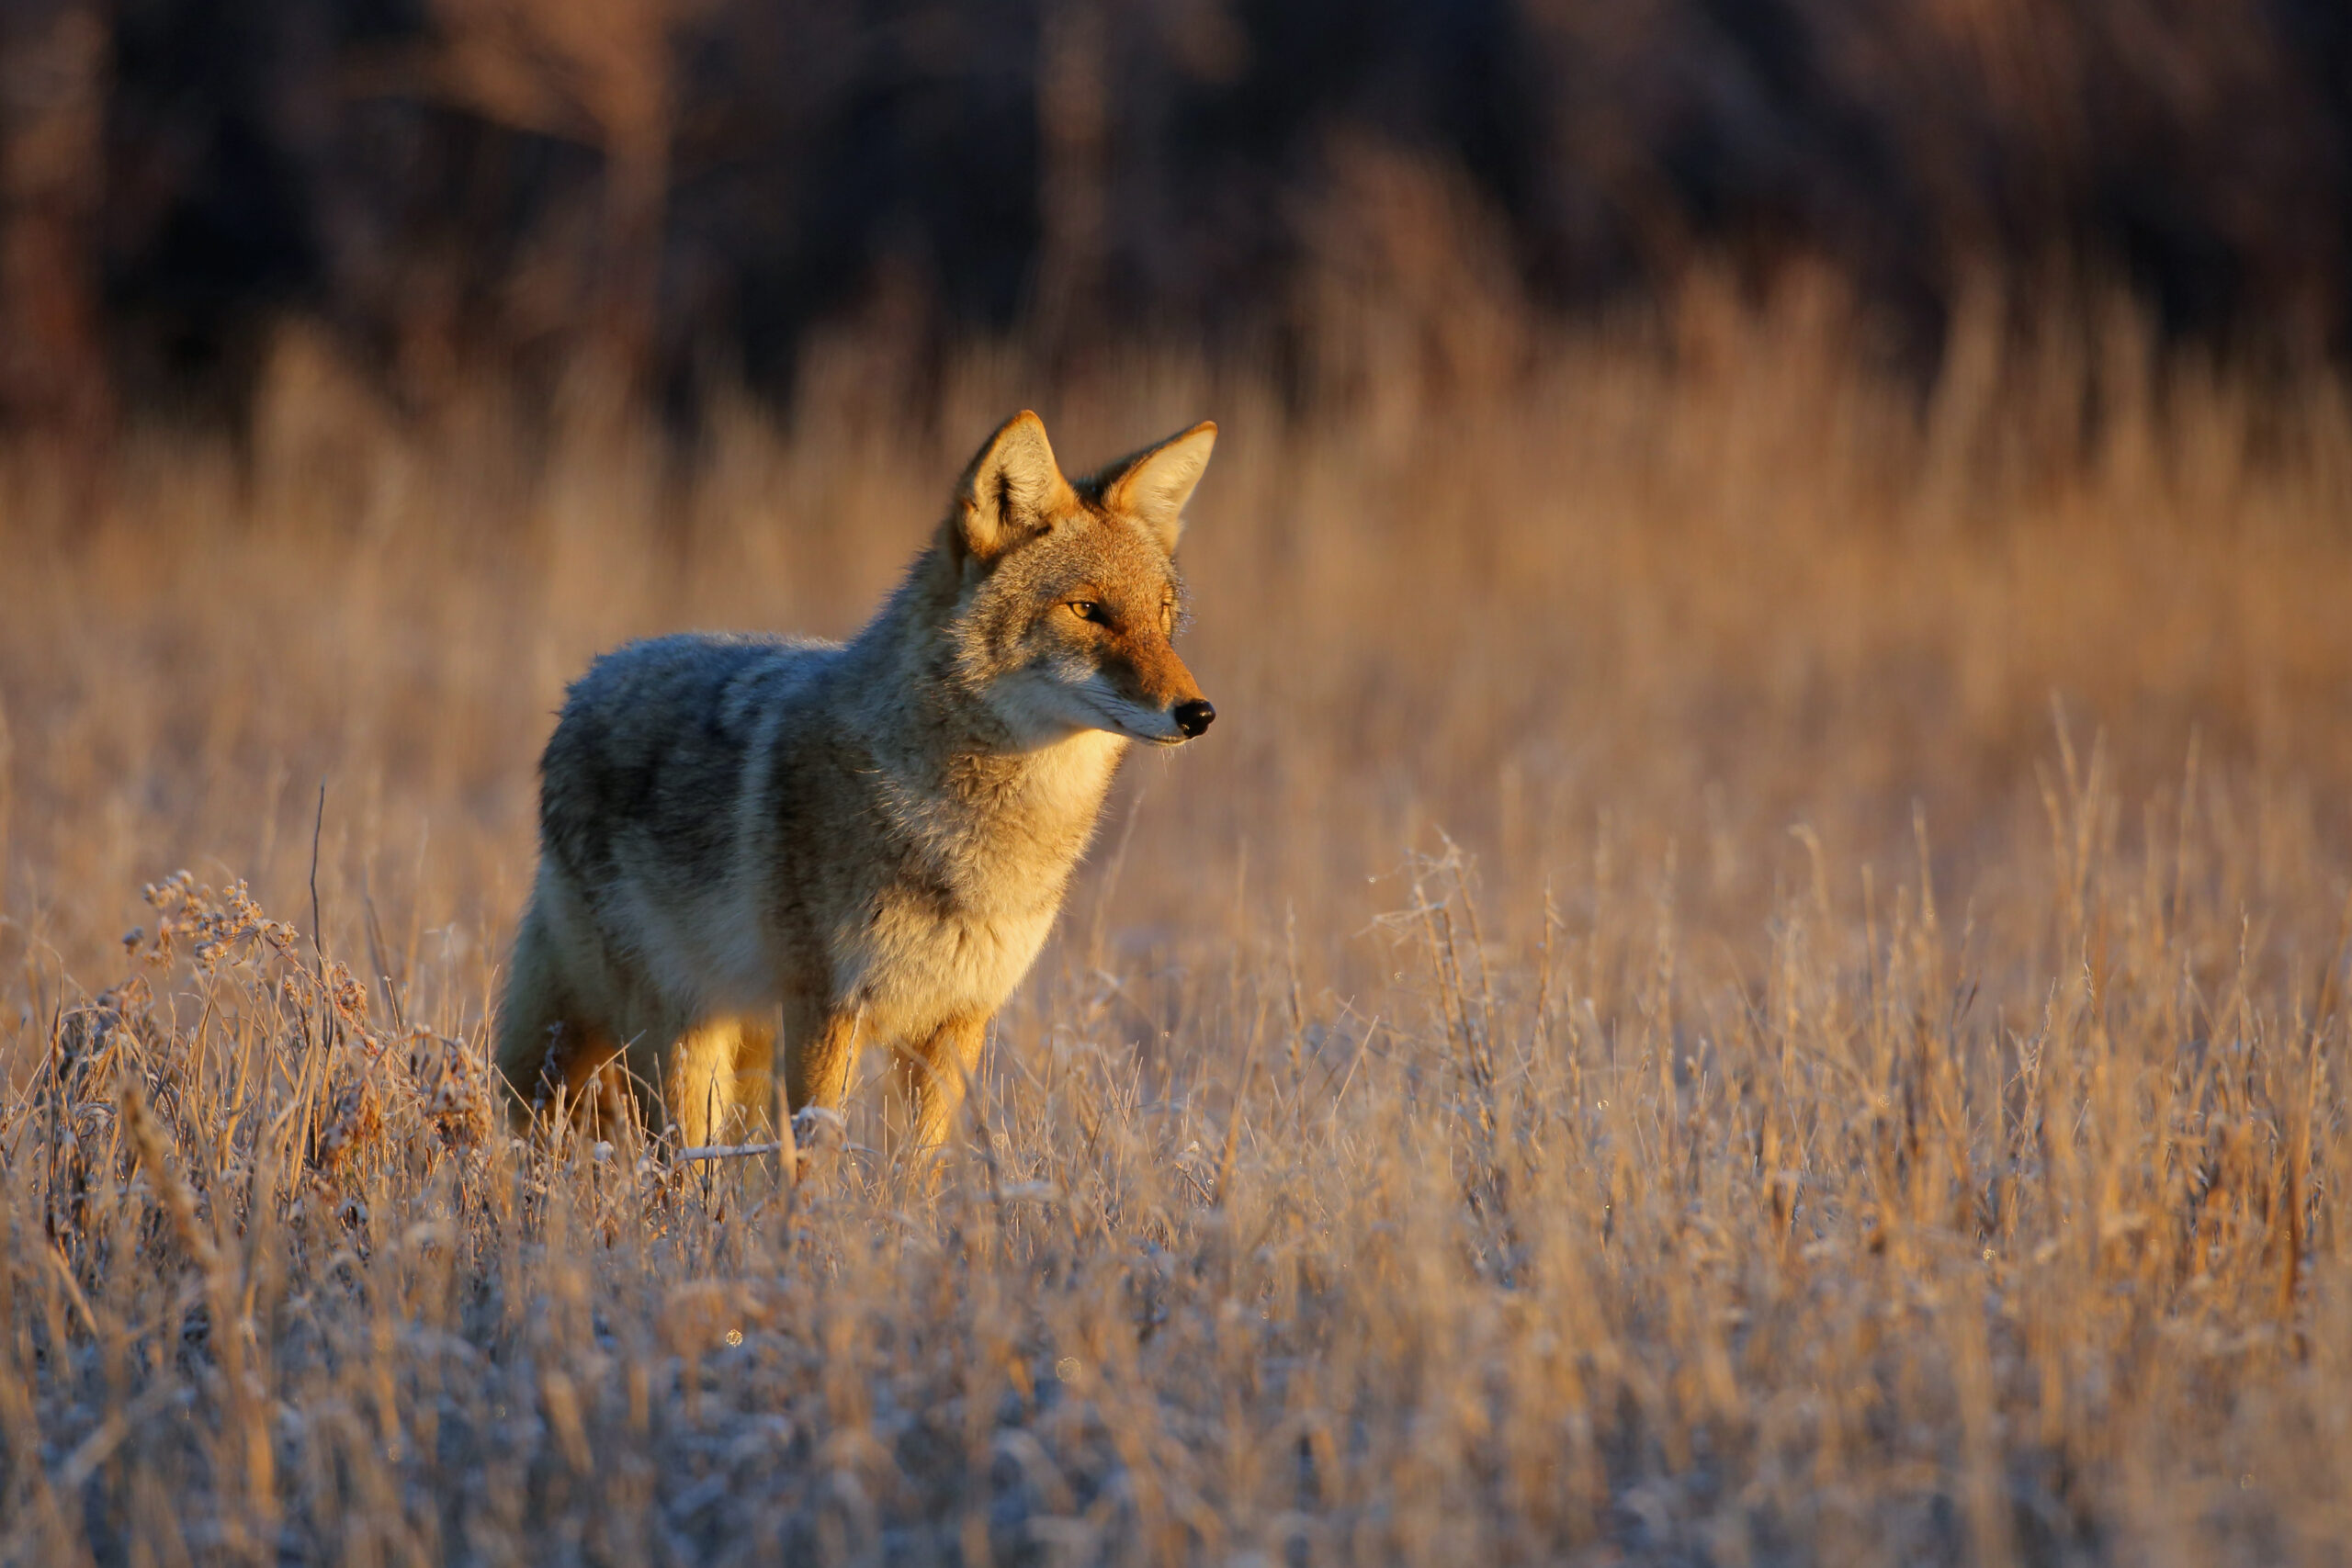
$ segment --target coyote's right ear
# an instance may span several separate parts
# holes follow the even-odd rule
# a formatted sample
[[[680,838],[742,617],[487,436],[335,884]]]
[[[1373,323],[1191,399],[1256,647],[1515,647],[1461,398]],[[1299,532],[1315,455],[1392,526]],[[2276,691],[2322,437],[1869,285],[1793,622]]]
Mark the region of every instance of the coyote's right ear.
[[[948,543],[959,559],[970,558],[989,567],[1023,540],[1050,527],[1055,517],[1073,505],[1075,497],[1057,463],[1040,418],[1026,409],[1006,423],[978,453],[959,483],[947,531]]]

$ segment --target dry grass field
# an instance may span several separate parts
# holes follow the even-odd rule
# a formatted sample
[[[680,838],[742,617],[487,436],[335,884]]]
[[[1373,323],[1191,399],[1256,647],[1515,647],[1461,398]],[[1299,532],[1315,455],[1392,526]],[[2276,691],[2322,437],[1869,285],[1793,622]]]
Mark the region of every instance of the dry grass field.
[[[790,416],[729,412],[687,453],[610,423],[528,427],[501,397],[403,422],[298,338],[281,348],[250,442],[139,436],[88,486],[20,451],[0,484],[0,1559],[9,1562],[2290,1563],[2352,1558],[2352,1093],[2345,998],[2352,870],[2352,404],[2326,377],[2253,381],[2151,355],[2130,319],[1965,329],[1932,389],[1872,374],[1866,335],[1801,300],[1761,314],[1694,294],[1666,332],[1589,332],[1508,386],[1446,345],[1390,342],[1328,411],[1165,363],[1104,367],[1043,393],[1011,357],[963,362],[919,422],[878,408],[854,343],[812,353]],[[849,631],[923,538],[968,447],[1025,401],[1078,465],[1213,414],[1226,430],[1184,551],[1198,611],[1184,649],[1223,716],[1202,745],[1132,761],[1056,940],[997,1028],[968,1141],[935,1200],[876,1156],[870,1108],[815,1142],[797,1186],[756,1160],[673,1168],[637,1149],[509,1141],[484,1081],[486,1014],[531,863],[536,756],[566,679],[615,640],[688,625]]]

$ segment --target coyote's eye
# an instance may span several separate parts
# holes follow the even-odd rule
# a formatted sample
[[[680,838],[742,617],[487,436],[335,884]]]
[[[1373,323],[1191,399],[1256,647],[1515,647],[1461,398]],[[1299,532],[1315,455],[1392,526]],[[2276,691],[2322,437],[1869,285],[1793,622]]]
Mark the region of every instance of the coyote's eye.
[[[1099,602],[1088,600],[1075,600],[1068,603],[1067,607],[1081,619],[1099,624],[1107,624],[1109,618],[1102,606]]]

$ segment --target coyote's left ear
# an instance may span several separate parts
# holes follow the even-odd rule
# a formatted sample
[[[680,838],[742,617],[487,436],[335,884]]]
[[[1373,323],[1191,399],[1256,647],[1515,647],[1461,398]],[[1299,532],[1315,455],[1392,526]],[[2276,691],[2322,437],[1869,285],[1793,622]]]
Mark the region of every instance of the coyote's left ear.
[[[1097,479],[1102,502],[1108,510],[1131,514],[1151,530],[1166,551],[1173,555],[1182,527],[1182,512],[1204,472],[1218,433],[1215,423],[1204,421],[1181,434],[1111,466]]]

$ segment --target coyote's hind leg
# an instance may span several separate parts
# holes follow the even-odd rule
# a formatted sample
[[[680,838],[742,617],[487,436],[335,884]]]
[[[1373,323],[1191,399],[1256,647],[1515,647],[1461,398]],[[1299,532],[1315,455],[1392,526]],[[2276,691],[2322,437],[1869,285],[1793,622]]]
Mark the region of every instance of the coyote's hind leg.
[[[560,1100],[594,1125],[599,1116],[616,1114],[628,1095],[619,1069],[604,1070],[622,1054],[619,1042],[582,1022],[564,983],[557,949],[535,900],[517,934],[498,1018],[496,1065],[507,1090],[510,1122],[522,1133]]]

